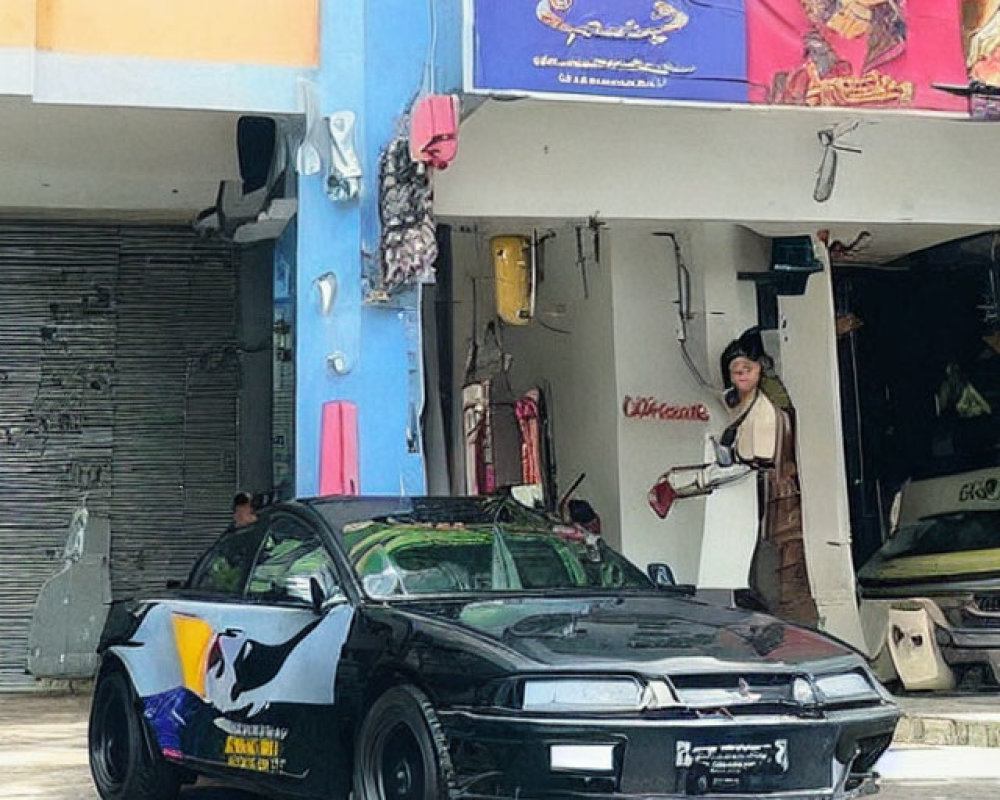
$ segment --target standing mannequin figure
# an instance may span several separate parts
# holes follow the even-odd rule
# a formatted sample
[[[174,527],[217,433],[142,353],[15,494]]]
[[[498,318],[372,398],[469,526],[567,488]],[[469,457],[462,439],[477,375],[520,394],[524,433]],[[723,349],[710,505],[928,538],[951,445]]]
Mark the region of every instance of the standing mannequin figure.
[[[716,462],[705,465],[675,467],[660,477],[649,493],[650,506],[662,519],[676,499],[707,494],[726,484],[745,479],[753,472],[757,479],[759,517],[757,539],[749,568],[748,585],[759,600],[774,616],[815,627],[820,620],[810,587],[804,549],[799,485],[794,443],[793,406],[764,349],[758,329],[750,329],[724,349],[720,361],[730,422],[715,445]]]
[[[810,588],[804,549],[800,492],[794,442],[793,410],[786,391],[772,368],[773,363],[764,351],[758,329],[751,329],[728,345],[721,357],[723,378],[729,388],[726,395],[732,421],[722,436],[721,449],[731,448],[733,460],[753,469],[757,475],[760,516],[758,538],[749,572],[749,585],[770,612],[782,618],[812,626],[818,625],[818,613]]]

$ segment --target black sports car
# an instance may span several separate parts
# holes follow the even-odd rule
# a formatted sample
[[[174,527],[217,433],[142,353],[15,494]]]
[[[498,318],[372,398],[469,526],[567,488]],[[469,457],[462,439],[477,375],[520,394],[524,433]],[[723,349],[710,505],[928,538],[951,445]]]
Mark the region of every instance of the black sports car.
[[[553,522],[506,499],[338,499],[309,500],[273,506],[250,527],[229,531],[202,557],[185,585],[111,615],[101,644],[102,660],[90,718],[89,751],[93,777],[104,800],[165,800],[176,796],[182,783],[205,774],[276,796],[376,799],[739,796],[845,798],[873,789],[872,767],[889,744],[900,713],[856,652],[824,635],[748,611],[709,605],[653,581],[592,533]]]

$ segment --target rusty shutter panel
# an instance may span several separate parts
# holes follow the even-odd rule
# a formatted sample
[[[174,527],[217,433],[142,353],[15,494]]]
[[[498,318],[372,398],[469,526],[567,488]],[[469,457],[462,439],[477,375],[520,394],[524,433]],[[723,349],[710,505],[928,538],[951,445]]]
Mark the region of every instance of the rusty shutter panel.
[[[236,480],[238,370],[235,254],[229,245],[201,240],[182,227],[0,223],[0,546],[0,686],[30,684],[25,668],[29,625],[35,598],[44,581],[59,570],[70,517],[85,495],[91,513],[111,518],[112,588],[116,598],[163,586],[167,579],[185,576],[196,555],[229,522],[228,502]]]

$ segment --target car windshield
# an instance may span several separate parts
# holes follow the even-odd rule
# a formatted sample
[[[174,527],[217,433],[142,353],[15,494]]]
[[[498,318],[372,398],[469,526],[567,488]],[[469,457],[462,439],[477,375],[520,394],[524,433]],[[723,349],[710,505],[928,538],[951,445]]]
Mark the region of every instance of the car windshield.
[[[650,590],[654,588],[644,573],[606,545],[600,537],[575,527],[552,524],[534,514],[504,514],[492,523],[481,518],[463,521],[424,520],[406,516],[371,519],[342,526],[342,539],[351,564],[368,595],[378,598],[442,595],[549,591]]]
[[[1000,510],[974,511],[942,515],[924,519],[901,528],[881,549],[878,554],[882,561],[887,561],[907,557],[933,555],[957,552],[966,552],[1000,548]]]

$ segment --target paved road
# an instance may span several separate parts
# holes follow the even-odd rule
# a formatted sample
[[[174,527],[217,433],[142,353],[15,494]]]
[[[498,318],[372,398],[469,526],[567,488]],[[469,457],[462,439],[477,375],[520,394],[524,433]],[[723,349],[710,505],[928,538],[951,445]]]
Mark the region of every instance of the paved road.
[[[956,780],[952,781],[927,783],[890,782],[884,784],[881,792],[873,800],[995,800],[1000,794],[1000,783],[993,781],[971,781]]]
[[[86,752],[86,731],[89,696],[40,697],[32,695],[0,694],[0,797],[4,800],[99,800],[90,778]],[[907,748],[892,751],[879,767],[887,777],[880,800],[996,800],[1000,795],[1000,750],[978,750],[974,748]],[[200,786],[185,789],[184,800],[259,800],[250,794]]]

